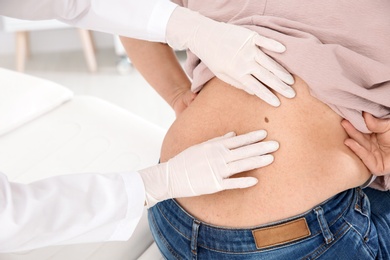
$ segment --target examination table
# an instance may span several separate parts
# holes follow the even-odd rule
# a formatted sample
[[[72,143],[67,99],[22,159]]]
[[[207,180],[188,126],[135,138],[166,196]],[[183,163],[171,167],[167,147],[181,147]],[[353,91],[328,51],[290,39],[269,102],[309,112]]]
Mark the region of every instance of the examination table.
[[[25,183],[55,175],[88,172],[101,172],[132,171],[156,164],[159,158],[160,148],[165,133],[163,129],[117,106],[97,98],[85,96],[74,96],[70,90],[58,84],[42,79],[0,68],[0,171],[8,175],[10,180]],[[8,254],[0,254],[0,260],[120,260],[141,259],[146,260],[163,259],[154,243],[149,229],[145,210],[142,218],[135,232],[128,242],[110,242],[47,247],[40,249]]]

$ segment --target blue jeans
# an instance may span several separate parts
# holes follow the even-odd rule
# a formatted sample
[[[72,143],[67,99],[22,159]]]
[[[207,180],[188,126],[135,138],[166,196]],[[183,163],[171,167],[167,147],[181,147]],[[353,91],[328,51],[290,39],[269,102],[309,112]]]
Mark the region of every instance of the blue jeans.
[[[359,187],[341,193],[324,202],[305,213],[285,220],[250,228],[233,228],[216,226],[201,222],[182,209],[174,200],[169,200],[159,203],[148,211],[149,224],[156,243],[166,259],[291,259],[390,259],[390,193],[377,191],[368,188],[363,192]]]

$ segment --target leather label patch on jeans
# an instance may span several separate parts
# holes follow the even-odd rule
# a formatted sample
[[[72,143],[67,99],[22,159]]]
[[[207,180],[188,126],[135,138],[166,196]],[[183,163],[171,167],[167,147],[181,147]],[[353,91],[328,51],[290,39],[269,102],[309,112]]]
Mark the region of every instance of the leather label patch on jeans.
[[[256,244],[257,249],[263,249],[268,248],[274,246],[280,245],[298,240],[308,237],[311,234],[309,229],[305,218],[302,218],[273,226],[256,229],[252,231]]]

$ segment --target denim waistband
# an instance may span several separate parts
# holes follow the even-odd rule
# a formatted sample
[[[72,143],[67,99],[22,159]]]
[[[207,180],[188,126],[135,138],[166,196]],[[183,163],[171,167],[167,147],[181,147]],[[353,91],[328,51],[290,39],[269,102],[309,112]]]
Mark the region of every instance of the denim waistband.
[[[304,218],[311,233],[304,239],[322,239],[327,243],[332,242],[334,236],[343,235],[339,233],[347,228],[344,221],[338,221],[350,211],[359,207],[361,190],[360,187],[342,192],[329,199],[310,210],[299,215],[290,218],[275,222],[248,228],[236,228],[217,226],[205,223],[197,219],[187,212],[174,200],[168,200],[157,204],[154,211],[161,215],[183,236],[187,239],[192,241],[194,236],[194,232],[196,232],[196,241],[197,245],[213,250],[219,250],[229,252],[247,252],[259,250],[253,235],[253,231],[259,229],[273,227],[295,221]],[[277,245],[278,247],[293,243],[298,243],[302,240],[298,240],[290,243],[284,243]]]

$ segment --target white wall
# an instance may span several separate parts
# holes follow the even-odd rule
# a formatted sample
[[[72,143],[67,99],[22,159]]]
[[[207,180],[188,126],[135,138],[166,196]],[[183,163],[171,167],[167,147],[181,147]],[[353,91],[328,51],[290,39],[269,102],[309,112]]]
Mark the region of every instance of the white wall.
[[[34,31],[30,32],[30,42],[31,52],[34,53],[49,52],[68,51],[82,49],[80,38],[76,29],[65,28],[63,29],[50,30],[40,31]],[[14,54],[15,50],[15,35],[12,33],[8,33],[0,31],[0,55]],[[93,32],[95,43],[97,48],[114,48],[114,40],[113,36],[108,34],[97,32]]]

